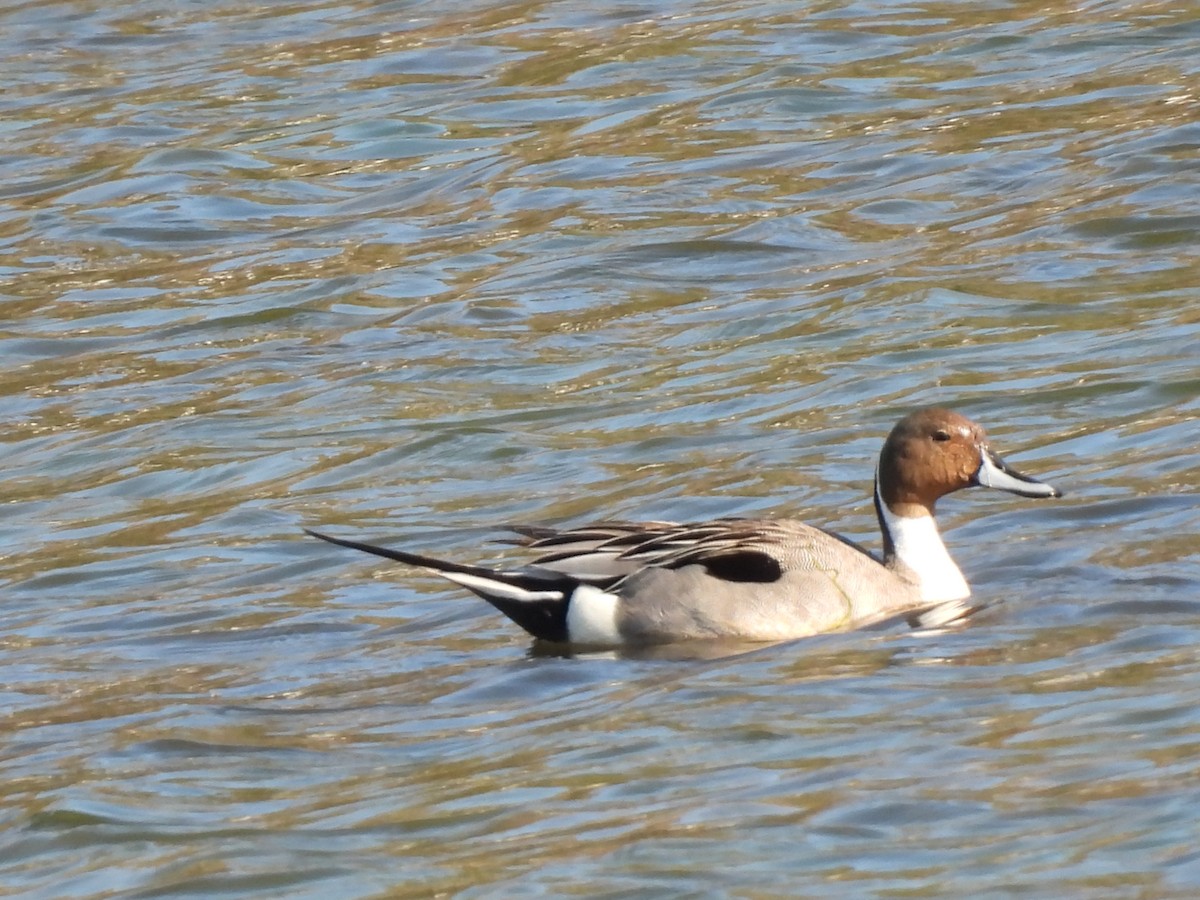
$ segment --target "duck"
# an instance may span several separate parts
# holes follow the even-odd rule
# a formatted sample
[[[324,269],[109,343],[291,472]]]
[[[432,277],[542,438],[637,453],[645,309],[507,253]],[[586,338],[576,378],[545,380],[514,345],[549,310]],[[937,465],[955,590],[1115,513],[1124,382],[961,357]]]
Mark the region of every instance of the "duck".
[[[980,487],[1032,498],[1059,498],[1061,490],[1011,468],[992,450],[985,429],[960,413],[932,406],[909,413],[890,430],[879,455],[874,482],[874,504],[882,539],[880,556],[834,532],[793,519],[729,517],[691,523],[603,520],[575,527],[512,526],[513,542],[536,554],[528,564],[513,568],[473,565],[304,530],[313,537],[431,572],[480,596],[539,642],[595,648],[618,648],[720,639],[747,642],[777,642],[866,626],[889,618],[944,608],[956,609],[955,615],[934,617],[939,623],[965,612],[971,589],[943,542],[934,517],[937,500],[960,489]]]

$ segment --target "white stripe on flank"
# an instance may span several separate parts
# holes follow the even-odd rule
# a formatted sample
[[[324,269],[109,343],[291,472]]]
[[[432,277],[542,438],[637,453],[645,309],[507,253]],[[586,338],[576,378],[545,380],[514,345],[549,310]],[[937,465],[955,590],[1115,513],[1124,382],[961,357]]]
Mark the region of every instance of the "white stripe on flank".
[[[567,638],[573,643],[597,646],[615,646],[624,642],[617,626],[617,611],[619,596],[582,583],[571,593],[567,613]]]
[[[444,578],[468,588],[480,591],[484,594],[502,599],[526,602],[542,600],[562,600],[563,592],[555,590],[535,591],[525,589],[494,579],[463,573],[456,573],[431,570]]]

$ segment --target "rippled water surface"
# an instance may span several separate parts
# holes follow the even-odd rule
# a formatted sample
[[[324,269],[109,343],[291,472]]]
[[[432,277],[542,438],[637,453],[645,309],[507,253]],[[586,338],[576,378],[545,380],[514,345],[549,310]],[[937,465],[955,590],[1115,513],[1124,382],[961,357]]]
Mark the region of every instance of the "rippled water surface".
[[[1200,12],[1193,3],[588,2],[103,3],[7,3],[0,12],[0,600],[0,894],[35,897],[794,896],[1191,897],[1200,892],[1200,466]],[[303,537],[302,525],[474,561],[507,557],[492,540],[504,523],[791,514],[877,544],[868,491],[881,437],[905,409],[947,403],[984,422],[1011,460],[1068,492],[1057,503],[965,494],[939,508],[949,543],[986,608],[965,626],[937,634],[890,629],[829,635],[724,657],[699,650],[670,658],[572,658],[538,652],[514,625],[451,585]]]

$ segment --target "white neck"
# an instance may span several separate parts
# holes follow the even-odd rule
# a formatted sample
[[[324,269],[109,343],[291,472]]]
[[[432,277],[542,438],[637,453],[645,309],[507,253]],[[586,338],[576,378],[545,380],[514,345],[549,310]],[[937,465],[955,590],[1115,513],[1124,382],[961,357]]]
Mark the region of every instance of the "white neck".
[[[892,512],[877,494],[876,502],[893,547],[895,557],[912,571],[917,578],[923,600],[933,603],[964,599],[970,596],[970,589],[963,575],[948,553],[932,515],[924,515],[916,517],[901,516]]]

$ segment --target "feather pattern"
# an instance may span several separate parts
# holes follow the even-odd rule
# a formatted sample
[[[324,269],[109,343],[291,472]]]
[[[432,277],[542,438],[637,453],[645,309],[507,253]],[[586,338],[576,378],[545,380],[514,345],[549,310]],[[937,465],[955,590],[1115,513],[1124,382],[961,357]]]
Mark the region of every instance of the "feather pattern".
[[[432,571],[478,594],[539,639],[604,646],[725,638],[754,641],[784,640],[837,629],[867,625],[897,615],[922,615],[936,605],[939,622],[963,613],[970,590],[941,540],[933,515],[938,498],[965,487],[984,486],[1028,497],[1061,497],[1058,490],[1012,470],[990,449],[984,430],[970,420],[945,409],[926,409],[907,416],[895,426],[884,445],[876,472],[875,504],[884,548],[881,559],[840,535],[791,519],[722,518],[700,523],[605,520],[578,527],[514,526],[515,543],[536,554],[530,564],[515,568],[473,566],[313,533],[316,537]]]

